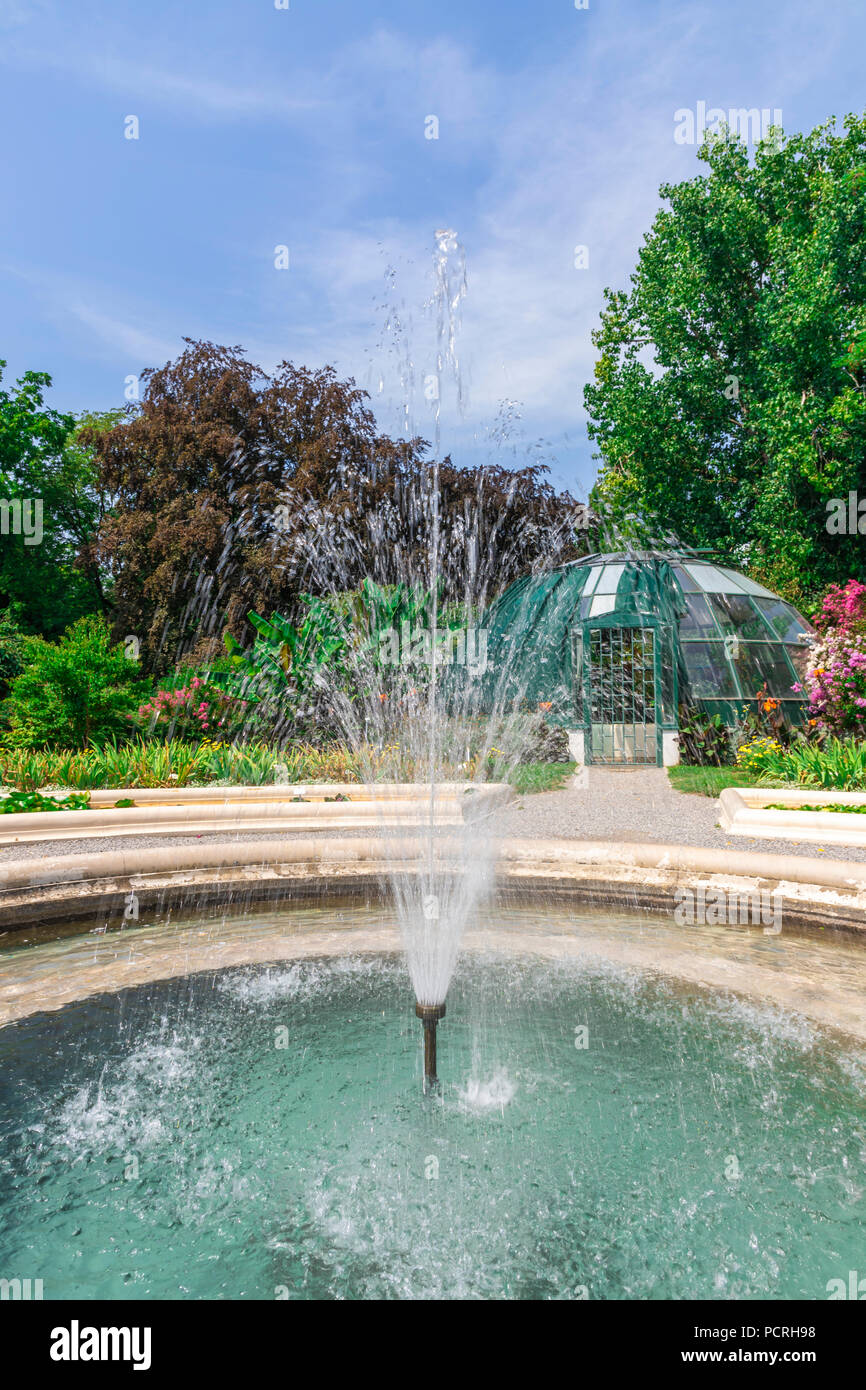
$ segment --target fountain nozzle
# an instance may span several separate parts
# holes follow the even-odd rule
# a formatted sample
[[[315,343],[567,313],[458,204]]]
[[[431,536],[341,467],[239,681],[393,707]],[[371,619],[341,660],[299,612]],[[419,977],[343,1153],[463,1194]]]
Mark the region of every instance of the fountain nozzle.
[[[428,1093],[439,1089],[437,1070],[437,1038],[436,1031],[438,1023],[445,1015],[446,1011],[445,1003],[433,1004],[423,1004],[416,1002],[416,1015],[422,1022],[424,1033],[424,1091]]]

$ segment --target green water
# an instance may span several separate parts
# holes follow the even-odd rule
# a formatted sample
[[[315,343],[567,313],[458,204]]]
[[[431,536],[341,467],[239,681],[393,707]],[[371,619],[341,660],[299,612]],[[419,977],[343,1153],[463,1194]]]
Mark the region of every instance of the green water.
[[[0,1067],[6,1099],[0,1124],[0,1277],[42,1278],[45,1298],[538,1298],[542,1299],[827,1298],[826,1282],[863,1268],[866,1093],[862,1048],[846,1051],[793,1015],[594,963],[475,956],[457,970],[440,1035],[441,1098],[420,1095],[420,1036],[403,964],[379,955],[236,969],[107,994],[0,1030]]]

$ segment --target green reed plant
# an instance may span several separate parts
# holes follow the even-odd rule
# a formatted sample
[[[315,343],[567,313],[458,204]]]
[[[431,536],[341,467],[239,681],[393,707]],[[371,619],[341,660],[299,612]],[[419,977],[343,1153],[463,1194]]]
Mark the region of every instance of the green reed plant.
[[[755,740],[737,750],[738,765],[748,768],[762,784],[784,782],[798,785],[843,790],[861,790],[866,788],[866,742],[829,738],[819,745],[802,741],[795,742],[786,750],[773,740]]]
[[[261,785],[310,781],[360,781],[363,775],[361,757],[344,745],[333,745],[320,749],[306,743],[284,749],[263,743],[233,744],[174,740],[158,743],[140,739],[125,744],[112,740],[84,750],[0,748],[0,781],[25,793],[47,786],[69,787],[78,790],[121,787],[162,788],[221,782],[237,785]],[[389,774],[396,775],[393,761],[389,763]]]

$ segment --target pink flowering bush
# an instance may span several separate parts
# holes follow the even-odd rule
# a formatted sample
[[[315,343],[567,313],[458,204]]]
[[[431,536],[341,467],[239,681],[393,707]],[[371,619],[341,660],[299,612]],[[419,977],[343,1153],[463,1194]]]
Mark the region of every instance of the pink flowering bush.
[[[193,675],[184,686],[173,688],[159,688],[150,701],[139,707],[137,722],[149,730],[158,730],[176,738],[228,739],[241,730],[245,721],[248,701],[237,698],[216,687],[208,685],[200,676]]]
[[[810,652],[803,684],[793,688],[805,692],[810,700],[809,725],[821,731],[844,737],[866,738],[866,587],[853,579],[844,586],[831,586],[824,598],[821,612],[815,620],[821,636]]]
[[[844,586],[830,585],[822,601],[821,612],[814,618],[814,625],[821,632],[833,630],[845,632],[858,631],[866,631],[866,586],[852,579]]]

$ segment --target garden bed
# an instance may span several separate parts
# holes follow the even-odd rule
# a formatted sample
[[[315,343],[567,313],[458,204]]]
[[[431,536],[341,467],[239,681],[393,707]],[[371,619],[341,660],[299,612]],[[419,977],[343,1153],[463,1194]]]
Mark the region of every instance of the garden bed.
[[[731,835],[837,844],[866,848],[866,792],[817,791],[811,788],[784,788],[728,787],[722,791],[720,798],[720,825]]]
[[[44,811],[13,813],[0,819],[0,846],[44,840],[101,838],[134,835],[217,835],[235,831],[357,830],[390,827],[418,828],[431,820],[430,788],[417,784],[358,786],[351,783],[319,786],[211,788],[140,790],[128,788],[120,799],[116,791],[92,793],[88,810],[67,810],[62,814]],[[432,819],[437,826],[458,826],[489,813],[514,795],[506,784],[449,783],[438,786]]]

